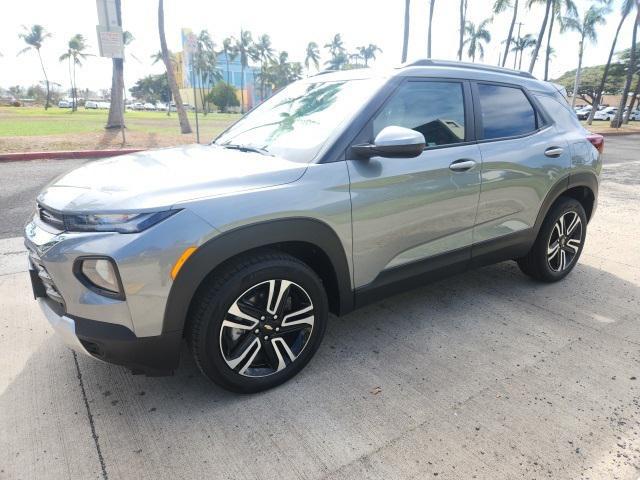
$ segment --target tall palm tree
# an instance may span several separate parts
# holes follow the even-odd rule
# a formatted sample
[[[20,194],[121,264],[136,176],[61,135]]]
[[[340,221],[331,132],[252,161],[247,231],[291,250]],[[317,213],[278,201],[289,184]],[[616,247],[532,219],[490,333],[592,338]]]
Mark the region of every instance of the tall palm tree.
[[[580,38],[578,52],[578,65],[575,77],[571,108],[575,107],[575,104],[580,85],[582,64],[585,46],[585,40],[594,43],[597,41],[597,26],[606,24],[606,15],[608,12],[608,7],[599,7],[593,4],[584,14],[582,19],[575,17],[564,17],[561,31],[573,30],[580,34]]]
[[[605,84],[607,80],[612,61],[615,51],[616,45],[620,31],[624,23],[636,4],[636,0],[623,0],[621,8],[620,17],[610,50],[607,62],[605,65],[604,71],[597,91],[593,102],[592,109],[589,115],[587,122],[590,126],[592,124],[594,116],[600,104]]]
[[[186,134],[193,133],[183,104],[181,95],[178,86],[172,62],[166,41],[164,21],[164,15],[163,0],[159,0],[158,5],[158,26],[162,58],[166,68],[168,81],[172,96],[173,97],[178,115],[181,133]]]
[[[514,45],[511,50],[516,55],[514,60],[518,60],[518,53],[520,54],[517,68],[520,70],[522,69],[522,62],[524,50],[532,48],[536,45],[536,40],[532,34],[527,34],[524,36],[519,38],[514,41]],[[517,67],[514,61],[514,69]]]
[[[274,59],[274,50],[272,46],[270,36],[267,34],[263,34],[258,39],[254,46],[254,58],[259,61],[261,66],[260,71],[260,97],[261,101],[264,100],[264,74],[265,76],[267,62]]]
[[[24,49],[17,53],[19,55],[31,50],[35,50],[37,54],[43,74],[45,78],[46,92],[45,109],[48,109],[50,105],[50,85],[46,71],[43,62],[41,54],[41,49],[44,41],[52,36],[51,34],[47,32],[43,26],[36,24],[28,28],[26,26],[22,26],[24,31],[18,35],[27,45]]]
[[[234,38],[228,37],[223,40],[221,53],[224,53],[225,57],[226,66],[227,74],[227,81],[226,79],[227,84],[231,84],[230,75],[230,61],[234,61],[237,56],[237,52],[234,43]]]
[[[467,0],[460,0],[459,13],[459,41],[458,56],[458,60],[461,61],[463,52],[465,31],[467,10]]]
[[[548,22],[551,10],[554,0],[528,0],[527,5],[530,10],[534,5],[544,3],[545,5],[545,12],[539,33],[536,42],[534,46],[534,51],[532,55],[528,71],[532,73],[536,63],[539,54],[539,50],[541,46],[544,35]]]
[[[87,47],[86,40],[82,34],[76,34],[69,40],[67,52],[66,52],[59,57],[59,61],[67,61],[69,64],[69,69],[72,98],[72,111],[77,111],[77,107],[78,99],[77,94],[76,71],[76,66],[82,66],[82,60],[86,59],[88,55],[85,51]]]
[[[619,105],[616,115],[609,125],[615,129],[620,127],[623,119],[624,109],[631,86],[633,76],[637,70],[636,55],[638,31],[640,24],[640,1],[637,0],[636,11],[636,17],[633,30],[632,38],[632,42],[627,70],[626,80]]]
[[[410,0],[405,0],[404,21],[404,25],[403,44],[401,61],[404,63],[407,59],[408,49],[408,45],[410,26]]]
[[[478,53],[481,60],[484,58],[484,48],[481,42],[489,43],[491,40],[491,35],[487,27],[492,22],[493,18],[491,17],[484,20],[477,26],[472,22],[468,21],[465,27],[465,32],[467,36],[462,45],[468,45],[467,54],[474,63]]]
[[[427,48],[427,58],[431,58],[432,54],[432,23],[435,4],[435,0],[430,0],[430,5],[428,25]]]
[[[552,4],[547,35],[547,42],[545,55],[544,76],[544,81],[548,80],[550,59],[552,50],[551,42],[554,24],[556,20],[560,23],[561,29],[562,27],[564,17],[573,17],[577,16],[577,9],[573,0],[552,0]]]
[[[308,72],[311,64],[313,64],[317,71],[319,67],[320,54],[318,44],[312,41],[307,44],[304,64]]]
[[[512,10],[512,17],[507,37],[505,41],[505,47],[503,55],[500,63],[503,68],[505,66],[508,54],[513,37],[513,33],[517,17],[519,2],[519,0],[496,0],[493,7],[493,14],[499,14],[505,11],[509,8],[513,9]]]
[[[241,70],[241,112],[245,113],[244,90],[245,81],[244,76],[245,70],[248,66],[249,60],[252,54],[252,48],[253,42],[251,33],[252,32],[241,30],[239,39],[235,39],[235,44],[234,44],[237,54],[240,58]]]

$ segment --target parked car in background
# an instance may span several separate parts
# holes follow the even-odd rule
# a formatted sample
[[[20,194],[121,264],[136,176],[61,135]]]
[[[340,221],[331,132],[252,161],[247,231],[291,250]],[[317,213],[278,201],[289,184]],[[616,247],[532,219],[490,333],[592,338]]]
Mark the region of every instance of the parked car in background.
[[[137,111],[140,110],[144,110],[144,104],[140,102],[135,102],[131,104],[130,108]]]
[[[60,100],[58,103],[58,107],[61,108],[72,108],[73,104],[73,102],[66,100]]]
[[[144,110],[150,111],[154,111],[156,110],[156,106],[154,104],[150,103],[145,103],[144,106]]]
[[[98,109],[99,107],[99,103],[96,101],[86,101],[85,104],[85,109]]]
[[[629,119],[631,120],[629,121],[640,121],[640,109],[635,109],[630,115]]]
[[[579,120],[586,120],[591,112],[593,107],[591,106],[585,106],[587,107],[583,107],[578,110],[576,110],[576,115]]]
[[[558,282],[567,276],[578,263],[597,202],[604,139],[583,129],[559,89],[524,72],[473,64],[427,60],[386,71],[367,69],[341,71],[310,77],[290,84],[219,135],[213,143],[141,152],[86,164],[51,183],[37,197],[37,209],[24,230],[33,292],[55,332],[77,352],[152,375],[171,373],[177,366],[185,338],[198,368],[213,381],[230,390],[247,393],[274,387],[293,377],[310,361],[322,341],[330,312],[339,315],[435,279],[504,260],[515,260],[523,273],[541,282]],[[399,326],[389,325],[389,335],[404,335]],[[450,301],[456,303],[459,292],[453,289]]]
[[[608,121],[613,120],[619,108],[615,107],[607,107],[595,113],[594,118],[594,120],[606,120]]]

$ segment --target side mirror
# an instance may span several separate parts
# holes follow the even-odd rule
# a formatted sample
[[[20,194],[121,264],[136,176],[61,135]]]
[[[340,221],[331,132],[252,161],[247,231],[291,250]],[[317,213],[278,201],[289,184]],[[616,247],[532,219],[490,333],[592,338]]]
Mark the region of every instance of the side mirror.
[[[359,155],[365,158],[370,158],[374,156],[378,156],[394,158],[410,158],[419,156],[424,150],[426,143],[423,134],[414,130],[398,126],[388,126],[381,130],[376,137],[373,144],[362,144],[352,146],[352,149]]]

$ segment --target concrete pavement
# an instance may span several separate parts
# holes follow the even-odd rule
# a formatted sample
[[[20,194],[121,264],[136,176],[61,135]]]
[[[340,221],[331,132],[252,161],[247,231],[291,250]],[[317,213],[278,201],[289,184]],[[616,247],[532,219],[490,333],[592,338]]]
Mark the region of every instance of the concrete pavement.
[[[608,155],[596,217],[590,225],[581,262],[563,283],[540,286],[522,275],[511,261],[491,266],[379,302],[340,319],[331,319],[324,343],[308,367],[290,383],[259,395],[239,396],[218,389],[201,376],[185,350],[181,367],[174,377],[152,378],[133,376],[124,369],[72,354],[55,338],[31,297],[19,239],[0,239],[0,437],[0,479],[63,478],[380,479],[412,478],[479,479],[543,478],[637,479],[640,474],[640,165],[638,137],[621,137],[607,141]]]

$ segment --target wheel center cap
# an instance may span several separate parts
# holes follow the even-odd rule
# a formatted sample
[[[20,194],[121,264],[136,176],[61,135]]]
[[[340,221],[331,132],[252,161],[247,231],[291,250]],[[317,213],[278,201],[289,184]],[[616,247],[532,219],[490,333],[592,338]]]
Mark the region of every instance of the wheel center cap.
[[[264,327],[264,329],[269,331],[273,330],[273,327],[271,325],[265,324]]]

